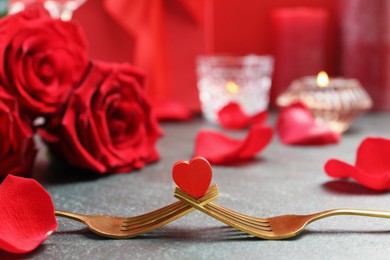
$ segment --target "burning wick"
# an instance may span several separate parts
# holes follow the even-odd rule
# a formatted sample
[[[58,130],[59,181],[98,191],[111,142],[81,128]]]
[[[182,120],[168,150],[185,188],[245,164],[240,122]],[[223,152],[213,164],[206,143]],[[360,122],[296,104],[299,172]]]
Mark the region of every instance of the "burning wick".
[[[230,81],[226,83],[226,87],[225,85],[227,91],[232,94],[236,94],[239,90],[239,86],[235,83],[231,81]]]
[[[320,71],[318,74],[316,81],[317,85],[320,87],[328,87],[329,85],[329,78],[326,72],[324,71]]]

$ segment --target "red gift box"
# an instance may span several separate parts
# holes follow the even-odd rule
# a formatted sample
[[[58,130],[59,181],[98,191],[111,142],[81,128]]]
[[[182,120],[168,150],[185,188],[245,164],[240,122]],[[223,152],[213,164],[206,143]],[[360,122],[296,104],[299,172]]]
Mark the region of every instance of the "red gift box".
[[[129,62],[133,61],[134,53],[134,37],[123,28],[108,14],[103,5],[103,0],[88,0],[78,9],[74,13],[73,19],[81,24],[88,39],[89,45],[88,47],[91,58],[111,62]]]
[[[195,1],[191,0],[177,0],[173,1],[161,0],[138,1],[132,0],[111,0],[107,1],[97,0],[89,0],[76,12],[75,17],[83,26],[91,43],[91,57],[112,61],[129,61],[143,69],[147,76],[147,91],[153,99],[173,99],[183,103],[192,110],[199,110],[199,103],[196,82],[196,71],[195,64],[197,55],[206,54],[211,45],[212,1],[206,0]]]
[[[199,109],[198,95],[196,86],[195,61],[196,56],[200,54],[217,53],[226,53],[242,55],[252,53],[261,55],[273,53],[274,47],[271,17],[271,13],[275,8],[304,6],[309,7],[321,7],[329,11],[329,35],[326,40],[326,59],[324,69],[333,74],[335,65],[336,22],[334,10],[336,0],[298,0],[293,3],[288,0],[275,1],[271,0],[258,1],[254,0],[237,1],[229,0],[145,0],[141,1],[131,0],[89,0],[75,12],[75,17],[84,27],[91,44],[90,51],[91,57],[111,61],[130,61],[143,68],[148,72],[149,83],[148,90],[151,96],[155,98],[169,98],[180,101],[190,108],[195,110]],[[141,50],[137,46],[137,42],[141,45]],[[156,40],[150,41],[151,36]]]

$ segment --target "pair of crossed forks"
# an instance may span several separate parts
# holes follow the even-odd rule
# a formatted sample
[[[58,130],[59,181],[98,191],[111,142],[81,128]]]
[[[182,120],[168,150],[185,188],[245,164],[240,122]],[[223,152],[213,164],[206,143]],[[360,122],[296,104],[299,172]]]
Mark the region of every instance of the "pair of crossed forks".
[[[312,222],[327,217],[338,215],[356,215],[374,217],[390,218],[390,211],[384,211],[353,209],[334,209],[307,215],[286,215],[267,218],[262,218],[254,217],[240,213],[213,203],[214,200],[219,197],[218,189],[217,185],[212,185],[207,191],[205,195],[197,199],[187,194],[177,187],[175,189],[174,195],[179,201],[149,213],[137,216],[126,218],[103,215],[82,215],[58,210],[54,212],[56,215],[73,219],[84,223],[94,232],[102,236],[121,239],[134,237],[151,231],[161,227],[191,212],[196,209],[236,229],[253,236],[265,239],[283,239],[295,236],[302,232],[305,227]]]

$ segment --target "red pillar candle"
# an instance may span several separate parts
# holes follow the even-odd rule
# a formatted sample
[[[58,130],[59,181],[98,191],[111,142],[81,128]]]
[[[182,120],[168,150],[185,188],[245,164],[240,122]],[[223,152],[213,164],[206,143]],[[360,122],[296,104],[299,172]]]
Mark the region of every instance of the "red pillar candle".
[[[390,110],[390,0],[341,0],[339,3],[339,15],[341,23],[341,75],[348,77],[357,78],[361,83],[373,100],[373,110]]]
[[[290,84],[293,80],[304,76],[315,75],[326,67],[326,39],[328,27],[328,11],[318,8],[282,8],[274,10],[271,14],[273,29],[273,38],[275,62],[275,68],[270,96],[271,105],[275,105],[275,100]]]

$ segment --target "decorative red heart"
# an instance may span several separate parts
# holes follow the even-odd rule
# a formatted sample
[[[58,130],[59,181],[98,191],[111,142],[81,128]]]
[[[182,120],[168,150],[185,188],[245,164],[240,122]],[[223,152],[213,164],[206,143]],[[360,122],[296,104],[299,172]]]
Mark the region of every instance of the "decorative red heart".
[[[211,182],[212,176],[212,171],[211,166],[205,158],[201,157],[195,157],[189,161],[177,161],[173,167],[172,174],[174,180],[178,187],[185,192],[193,197],[198,198],[202,197],[207,191]]]
[[[338,143],[340,139],[340,135],[330,129],[325,125],[321,125],[316,122],[311,112],[306,105],[300,102],[296,102],[281,110],[277,122],[277,130],[281,140],[284,144],[295,145],[325,145],[327,144]]]

